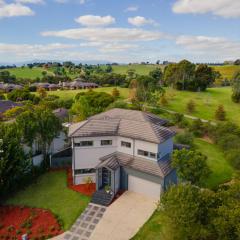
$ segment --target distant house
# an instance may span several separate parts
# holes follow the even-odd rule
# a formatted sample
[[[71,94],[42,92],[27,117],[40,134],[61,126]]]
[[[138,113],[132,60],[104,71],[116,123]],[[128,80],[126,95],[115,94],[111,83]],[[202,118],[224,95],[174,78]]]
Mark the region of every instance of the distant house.
[[[8,100],[0,100],[0,119],[3,115],[5,111],[6,113],[6,111],[18,106],[22,106],[24,105],[20,103],[16,103],[12,101]]]
[[[87,89],[98,88],[99,86],[99,85],[95,83],[83,82],[82,79],[78,78],[76,79],[72,82],[59,82],[59,86],[63,89],[68,89],[72,90],[79,89]]]
[[[83,184],[86,177],[90,177],[96,184],[97,188],[95,203],[99,203],[101,197],[97,195],[101,189],[110,188],[114,195],[120,190],[127,190],[135,192],[158,199],[167,186],[172,183],[177,183],[176,171],[171,166],[171,155],[173,151],[173,138],[176,133],[164,126],[167,121],[153,114],[139,111],[119,109],[113,109],[106,112],[94,116],[85,121],[74,124],[70,127],[69,133],[72,143],[72,167],[74,184]]]
[[[53,91],[59,89],[59,88],[58,84],[43,83],[35,83],[31,84],[31,87],[42,88],[48,91]]]
[[[68,110],[65,108],[60,108],[53,110],[54,115],[60,119],[62,121],[68,118],[69,114],[68,116]]]
[[[16,89],[21,89],[24,88],[20,85],[15,84],[11,84],[5,83],[5,84],[1,82],[0,85],[0,91],[6,92],[7,93],[12,91]]]

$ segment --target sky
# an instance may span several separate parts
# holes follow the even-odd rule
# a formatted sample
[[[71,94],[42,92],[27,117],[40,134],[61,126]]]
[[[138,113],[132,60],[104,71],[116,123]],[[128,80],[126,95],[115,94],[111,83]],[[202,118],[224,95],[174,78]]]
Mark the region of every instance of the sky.
[[[115,62],[122,63],[149,61],[149,62],[164,61],[178,61],[182,59],[187,59],[194,62],[222,62],[226,60],[234,60],[240,57],[240,0],[123,0],[119,1],[109,0],[0,0],[0,62],[13,63],[38,60],[75,61]]]

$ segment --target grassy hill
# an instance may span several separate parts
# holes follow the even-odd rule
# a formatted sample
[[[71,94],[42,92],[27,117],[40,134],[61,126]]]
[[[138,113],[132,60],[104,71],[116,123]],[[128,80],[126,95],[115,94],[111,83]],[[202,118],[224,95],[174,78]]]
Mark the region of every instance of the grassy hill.
[[[42,72],[47,70],[41,68],[35,67],[31,69],[27,67],[23,67],[23,68],[20,67],[18,68],[5,69],[8,71],[13,75],[14,75],[18,78],[25,78],[34,79],[38,77],[41,78],[42,76]],[[48,74],[54,74],[49,71]],[[2,71],[4,71],[3,69]]]
[[[136,70],[136,73],[142,75],[147,75],[151,71],[158,67],[160,67],[164,70],[164,65],[153,65],[155,64],[149,65],[137,64],[134,64],[130,65],[121,65],[113,66],[113,72],[115,73],[122,74],[126,74],[129,69],[133,69]],[[42,72],[47,70],[43,68],[41,68],[35,67],[31,69],[27,67],[22,68],[6,69],[7,70],[18,78],[27,78],[34,79],[38,77],[42,77]],[[223,78],[231,79],[234,73],[238,70],[240,70],[240,66],[231,65],[227,65],[225,66],[214,66],[214,68],[222,74]],[[76,74],[71,74],[67,72],[67,75],[73,79],[77,77],[78,76],[77,72]],[[48,70],[48,74],[53,74],[55,68],[51,68]],[[0,71],[4,71],[5,70],[0,70]],[[105,66],[103,66],[104,70]]]
[[[209,120],[214,120],[215,116],[215,112],[218,106],[221,104],[224,106],[227,116],[226,114],[227,119],[236,123],[240,126],[240,104],[233,103],[231,99],[231,87],[225,87],[223,88],[210,88],[205,92],[195,93],[197,92],[182,91],[178,91],[170,89],[166,89],[167,97],[169,102],[164,108],[172,110],[181,113],[188,114],[186,109],[186,105],[190,99],[194,101],[196,105],[196,112],[189,114],[197,117]]]

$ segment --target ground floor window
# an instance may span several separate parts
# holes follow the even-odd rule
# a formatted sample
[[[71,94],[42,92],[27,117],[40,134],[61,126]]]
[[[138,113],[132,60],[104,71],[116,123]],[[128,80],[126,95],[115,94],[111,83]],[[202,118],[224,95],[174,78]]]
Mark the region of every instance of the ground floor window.
[[[77,169],[75,170],[74,171],[75,176],[76,175],[81,174],[89,174],[97,172],[96,171],[96,169]]]

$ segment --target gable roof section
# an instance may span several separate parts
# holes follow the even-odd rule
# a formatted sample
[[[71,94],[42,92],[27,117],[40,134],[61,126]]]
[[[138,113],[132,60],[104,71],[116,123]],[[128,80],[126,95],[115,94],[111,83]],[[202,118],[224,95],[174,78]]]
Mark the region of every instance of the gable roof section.
[[[70,137],[80,137],[113,136],[119,136],[132,138],[155,143],[161,143],[165,141],[175,135],[175,133],[169,129],[161,125],[161,119],[154,115],[138,111],[118,109],[114,109],[97,115],[92,117],[84,122],[76,131],[71,131]]]
[[[172,171],[170,155],[166,155],[165,157],[158,161],[148,160],[138,157],[136,157],[126,154],[118,152],[115,152],[104,157],[100,158],[101,163],[95,168],[107,167],[113,170],[115,170],[120,166],[133,169],[139,171],[156,176],[164,178],[166,176]]]

